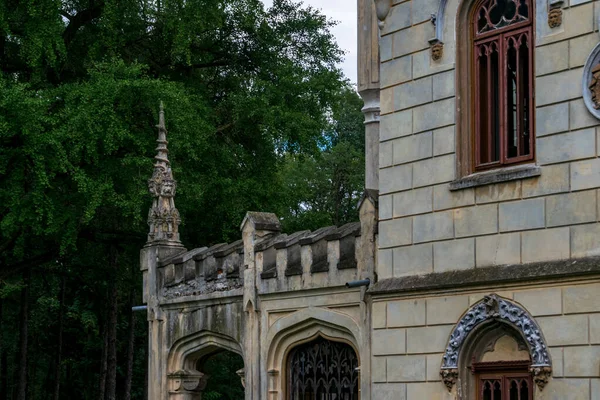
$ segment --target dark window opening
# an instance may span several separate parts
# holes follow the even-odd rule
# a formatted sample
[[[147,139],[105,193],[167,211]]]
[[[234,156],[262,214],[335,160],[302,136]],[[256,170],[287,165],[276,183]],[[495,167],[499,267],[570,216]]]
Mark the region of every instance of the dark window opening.
[[[330,341],[323,338],[319,338],[294,348],[290,353],[288,359],[288,400],[359,400],[358,365],[358,359],[353,348],[347,344]]]

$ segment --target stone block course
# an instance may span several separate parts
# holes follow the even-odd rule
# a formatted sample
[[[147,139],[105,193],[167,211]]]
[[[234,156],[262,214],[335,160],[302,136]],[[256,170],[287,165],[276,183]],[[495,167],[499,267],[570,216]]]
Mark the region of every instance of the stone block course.
[[[550,165],[542,167],[542,173],[540,177],[522,180],[522,194],[523,198],[559,193],[569,191],[570,183],[570,179],[569,164],[565,163],[566,164],[560,164]]]
[[[413,60],[413,77],[416,79],[424,76],[431,75],[450,70],[454,70],[454,51],[455,47],[454,42],[449,42],[444,45],[444,56],[443,63],[436,62],[431,59],[431,54],[429,48],[412,54]]]
[[[544,200],[543,198],[532,199],[516,201],[504,203],[500,203],[499,208],[499,227],[501,232],[540,228],[544,227],[545,223]]]
[[[569,42],[569,67],[574,68],[579,67],[584,65],[586,60],[594,46],[598,43],[597,34],[592,33],[590,34],[572,39]]]
[[[573,224],[577,224],[595,221],[597,216],[596,190],[590,190],[579,192],[562,194],[551,196],[546,198],[546,223],[548,227]]]
[[[593,128],[586,129],[539,138],[537,140],[537,154],[538,162],[542,165],[562,162],[594,157],[596,156],[596,134]]]
[[[476,238],[476,267],[486,267],[491,266],[517,264],[521,262],[521,236],[519,232],[479,237]]]
[[[522,181],[518,180],[517,181],[507,182],[483,186],[475,188],[476,203],[479,204],[494,202],[513,200],[521,198]]]
[[[590,384],[589,379],[550,379],[548,385],[544,388],[544,393],[549,393],[545,399],[549,400],[587,400],[590,396]]]
[[[588,316],[583,315],[571,315],[544,317],[540,317],[536,318],[539,325],[549,346],[562,346],[583,345],[588,343]]]
[[[438,354],[428,354],[426,357],[426,365],[427,369],[426,373],[427,377],[427,381],[441,381],[440,374],[440,370],[443,357],[443,352]]]
[[[381,89],[380,94],[380,111],[382,115],[384,115],[393,112],[393,89],[394,88],[390,87]]]
[[[600,343],[600,314],[596,313],[598,314],[590,314],[589,316],[590,332],[590,344],[594,344],[599,345]]]
[[[412,109],[382,116],[380,117],[380,140],[384,141],[412,134]]]
[[[406,328],[407,340],[407,353],[411,354],[420,353],[437,353],[444,352],[450,332],[452,328],[452,325],[441,325],[437,326],[433,326],[413,328]]]
[[[433,246],[430,242],[424,244],[401,247],[393,249],[394,266],[393,271],[394,277],[400,277],[404,276],[425,274],[433,272]]]
[[[598,295],[600,292],[600,284],[594,283],[595,284],[581,285],[570,287],[563,289],[563,309],[564,313],[598,312],[600,309],[600,296]]]
[[[536,105],[541,106],[573,99],[580,97],[582,92],[581,87],[582,68],[578,68],[536,78]]]
[[[460,319],[460,317],[469,306],[469,300],[468,296],[452,296],[448,297],[438,297],[427,299],[427,325],[454,324]]]
[[[415,107],[413,110],[413,128],[415,133],[424,131],[428,131],[456,123],[455,122],[455,98],[450,98],[448,99],[442,100]]]
[[[406,333],[405,329],[388,329],[384,330],[374,330],[372,333],[372,349],[373,355],[383,355],[404,354],[406,351]]]
[[[562,290],[559,288],[544,288],[542,289],[536,289],[520,291],[514,293],[514,300],[524,306],[524,307],[533,317],[552,315],[558,315],[562,313]]]
[[[600,379],[591,379],[591,400],[600,400]]]
[[[380,72],[382,77],[380,79],[382,88],[391,86],[412,80],[412,59],[410,55],[405,57],[397,58],[381,64]]]
[[[440,383],[437,382],[426,383],[407,383],[407,400],[449,400],[455,398],[446,390],[440,390]]]
[[[426,77],[424,78],[407,82],[397,86],[394,89],[394,108],[397,110],[401,110],[422,104],[431,102],[433,99],[432,77]]]
[[[540,137],[555,133],[567,131],[569,128],[569,119],[565,117],[569,114],[569,102],[565,102],[544,107],[536,107],[536,137]]]
[[[540,47],[536,47],[535,52],[535,68],[536,76],[544,75],[568,69],[569,67],[569,41],[563,41]]]
[[[439,242],[434,243],[434,272],[443,272],[453,270],[461,270],[474,268],[475,264],[475,238],[467,238],[465,239],[461,239]]]
[[[557,228],[523,232],[521,235],[522,245],[522,262],[526,263],[569,259],[570,255],[570,239],[568,226],[567,227]]]
[[[453,181],[455,174],[455,158],[454,154],[451,154],[429,159],[425,159],[414,163],[413,176],[413,187],[419,187],[433,185]]]
[[[373,328],[375,329],[386,328],[387,310],[387,303],[383,302],[374,302],[372,310],[372,320]]]
[[[415,216],[413,226],[413,238],[415,243],[425,242],[430,241],[448,239],[454,237],[453,216],[452,210]]]
[[[377,273],[379,279],[385,279],[393,277],[393,256],[392,249],[379,249],[377,256]]]
[[[399,57],[425,49],[429,48],[428,40],[434,35],[434,26],[430,23],[423,23],[394,33],[393,46],[393,57]]]
[[[426,158],[432,157],[433,141],[433,136],[432,132],[426,132],[415,135],[407,136],[393,141],[393,164],[402,164]]]
[[[600,187],[600,159],[594,159],[590,160],[585,160],[571,163],[570,172],[571,190],[580,190]]]
[[[600,224],[595,223],[593,224],[575,226],[571,227],[571,257],[575,258],[600,256]]]
[[[455,71],[451,70],[439,74],[433,75],[433,100],[438,100],[455,96]]]
[[[394,194],[393,201],[393,213],[394,217],[399,217],[429,212],[432,212],[433,203],[433,199],[432,195],[433,191],[432,187],[425,187]]]
[[[450,127],[441,128],[433,131],[433,155],[436,156],[455,152],[455,130],[454,126],[448,126]]]
[[[392,219],[393,213],[393,195],[383,195],[379,197],[379,216],[380,220]]]
[[[372,398],[379,400],[406,400],[406,383],[387,383],[385,384],[374,384],[372,388]]]
[[[417,6],[413,5],[412,10],[412,23],[416,24],[427,21],[430,21],[431,15],[437,13],[439,1],[435,0],[421,0]]]
[[[381,382],[387,382],[387,377],[386,368],[387,362],[386,357],[372,357],[371,370],[371,375],[372,381],[376,383]]]
[[[392,59],[392,45],[393,39],[392,35],[388,35],[380,38],[379,45],[380,43],[380,54],[381,62],[383,62],[388,61]]]
[[[379,222],[379,244],[382,248],[406,245],[412,243],[412,222],[410,218],[404,218],[400,219],[396,219]]]
[[[387,376],[388,382],[405,382],[426,381],[426,357],[423,355],[406,355],[404,356],[393,356],[387,358],[387,366],[388,372]]]
[[[569,102],[569,128],[573,130],[595,126],[597,126],[599,121],[588,111],[584,104],[583,99],[578,99]]]
[[[384,142],[380,144],[379,149],[379,167],[382,168],[388,167],[393,165],[393,141],[387,141],[389,142]]]
[[[564,373],[565,377],[598,377],[600,374],[600,346],[583,346],[579,347],[564,347]]]
[[[393,6],[386,20],[384,27],[381,32],[382,35],[386,35],[393,32],[406,28],[410,26],[412,22],[411,13],[411,2],[406,2]]]
[[[392,301],[387,303],[388,327],[404,327],[425,325],[426,311],[425,300],[402,300],[398,301]]]
[[[549,348],[550,354],[552,361],[553,373],[553,377],[564,377],[563,356],[563,347],[553,347]]]
[[[379,170],[380,178],[380,194],[384,194],[392,192],[405,190],[412,187],[412,164],[407,164],[383,169]]]
[[[454,191],[450,191],[447,184],[443,184],[434,186],[433,203],[435,211],[472,205],[475,204],[475,190],[472,188]]]
[[[471,207],[459,208],[454,210],[454,217],[455,237],[462,237],[480,235],[490,234],[498,232],[498,204],[490,204],[488,205],[480,205]]]

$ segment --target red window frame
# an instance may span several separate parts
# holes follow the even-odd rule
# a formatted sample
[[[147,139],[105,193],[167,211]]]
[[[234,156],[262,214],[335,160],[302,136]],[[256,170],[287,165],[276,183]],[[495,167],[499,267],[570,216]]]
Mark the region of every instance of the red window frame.
[[[512,22],[505,26],[478,33],[478,16],[487,11],[492,0],[482,0],[477,5],[471,15],[472,68],[474,72],[475,82],[473,86],[474,114],[473,123],[474,127],[473,170],[478,171],[531,161],[535,154],[534,113],[533,37],[533,22],[535,13],[532,0],[524,0],[528,8],[528,16],[526,20]],[[515,65],[513,89],[515,93],[509,103],[509,70],[508,63],[513,60]],[[511,134],[509,124],[513,118],[513,144],[512,149],[516,154],[509,154],[509,138]],[[527,47],[523,53],[528,59],[520,63],[522,46]],[[512,59],[508,56],[512,44],[515,54]],[[496,69],[492,67],[494,52],[496,53]],[[485,68],[480,64],[483,56],[487,58]],[[509,114],[509,105],[513,110],[513,115]],[[486,49],[487,53],[482,56],[482,49]],[[520,0],[514,0],[516,4],[521,4]]]
[[[486,400],[484,397],[485,382],[499,382],[501,390],[501,394],[500,399],[495,396],[490,396],[492,400],[506,400],[510,400],[510,386],[513,381],[518,380],[520,386],[524,380],[527,384],[527,394],[526,399],[523,399],[519,390],[517,394],[517,400],[533,400],[533,380],[531,375],[528,371],[530,365],[530,361],[509,361],[487,362],[472,362],[471,371],[476,377],[477,386],[476,389],[476,400]]]

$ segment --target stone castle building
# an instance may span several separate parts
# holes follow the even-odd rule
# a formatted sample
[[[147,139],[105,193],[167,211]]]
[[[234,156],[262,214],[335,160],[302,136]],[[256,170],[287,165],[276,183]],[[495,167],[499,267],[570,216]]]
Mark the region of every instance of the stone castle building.
[[[150,232],[141,256],[150,333],[149,398],[156,400],[200,400],[208,377],[203,371],[204,360],[219,351],[230,351],[243,357],[244,368],[238,372],[245,385],[245,400],[543,400],[600,400],[600,183],[600,38],[598,30],[600,0],[359,0],[359,91],[365,102],[366,188],[360,206],[360,223],[284,235],[274,214],[249,212],[241,224],[239,242],[186,250],[178,239],[179,216],[174,201],[176,186],[169,164],[163,112],[159,124],[158,154],[149,187],[154,200],[149,216]]]

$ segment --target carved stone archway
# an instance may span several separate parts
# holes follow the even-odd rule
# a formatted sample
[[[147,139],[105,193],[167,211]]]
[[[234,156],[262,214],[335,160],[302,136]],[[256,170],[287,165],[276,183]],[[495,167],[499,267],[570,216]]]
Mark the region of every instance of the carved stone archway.
[[[202,331],[195,334],[187,336],[177,341],[172,347],[169,353],[167,365],[167,372],[169,396],[169,400],[200,400],[202,391],[205,389],[207,381],[209,377],[202,372],[197,370],[197,365],[198,361],[218,351],[229,351],[240,355],[245,360],[241,346],[233,339],[224,335],[208,331]],[[237,371],[243,381],[243,370]]]
[[[510,325],[523,339],[526,344],[531,360],[531,366],[530,371],[536,384],[542,391],[552,373],[552,363],[544,337],[539,327],[531,315],[519,305],[507,299],[499,297],[495,294],[490,294],[472,306],[462,317],[451,333],[443,358],[440,374],[449,392],[453,388],[458,378],[459,370],[459,363],[462,357],[461,352],[471,334],[481,326],[494,321]]]
[[[353,348],[360,361],[359,343],[362,342],[358,325],[353,319],[345,315],[325,309],[310,307],[277,320],[269,330],[266,340],[268,350],[266,359],[267,377],[267,385],[264,389],[267,400],[283,400],[286,389],[285,383],[287,354],[295,347],[319,337],[348,344]]]

